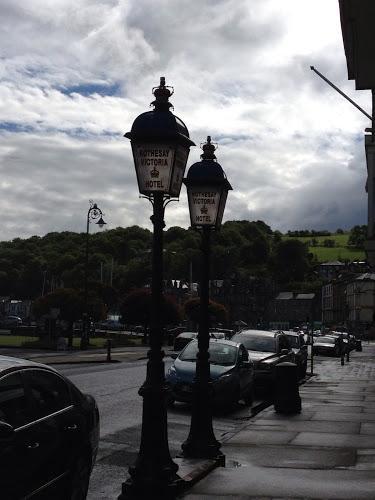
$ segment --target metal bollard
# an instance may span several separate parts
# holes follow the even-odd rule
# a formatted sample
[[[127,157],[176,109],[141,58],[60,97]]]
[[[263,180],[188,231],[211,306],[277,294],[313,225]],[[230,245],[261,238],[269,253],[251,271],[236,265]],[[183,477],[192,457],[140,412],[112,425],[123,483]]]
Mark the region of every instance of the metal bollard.
[[[349,362],[350,361],[349,358],[349,349],[346,353],[346,361]]]
[[[276,375],[275,386],[274,408],[277,413],[283,413],[288,414],[301,412],[301,399],[299,394],[298,373],[298,366],[294,363],[288,362],[284,362],[278,364],[275,368]]]
[[[342,353],[340,357],[341,357],[341,366],[344,366],[345,362],[344,364],[344,360],[345,358],[344,353]]]
[[[107,350],[107,356],[106,360],[107,362],[111,362],[111,351],[112,343],[112,339],[107,339],[107,344],[106,342]]]

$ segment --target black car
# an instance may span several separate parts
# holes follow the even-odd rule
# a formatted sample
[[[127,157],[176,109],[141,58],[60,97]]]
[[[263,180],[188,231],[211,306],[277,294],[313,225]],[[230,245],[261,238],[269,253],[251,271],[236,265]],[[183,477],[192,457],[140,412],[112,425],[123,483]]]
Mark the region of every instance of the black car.
[[[228,404],[236,403],[241,399],[250,406],[253,400],[254,381],[253,364],[249,358],[248,352],[241,344],[231,341],[210,339],[209,345],[210,361],[210,374],[213,390],[213,401],[216,406],[224,406]],[[191,403],[192,398],[198,348],[198,340],[192,340],[176,358],[173,364],[168,371],[166,379],[171,389],[170,403],[176,401]]]
[[[248,330],[243,330],[232,337],[232,341],[241,343],[245,346],[249,353],[250,358],[254,363],[255,389],[263,391],[273,391],[275,384],[275,368],[278,363],[287,361],[289,362],[294,361],[294,356],[288,339],[283,333],[257,330]]]
[[[99,412],[94,398],[88,395],[82,394],[74,384],[50,367],[22,359],[0,356],[0,498],[4,500],[37,499],[82,500],[86,498],[90,475],[97,453],[99,437]]]

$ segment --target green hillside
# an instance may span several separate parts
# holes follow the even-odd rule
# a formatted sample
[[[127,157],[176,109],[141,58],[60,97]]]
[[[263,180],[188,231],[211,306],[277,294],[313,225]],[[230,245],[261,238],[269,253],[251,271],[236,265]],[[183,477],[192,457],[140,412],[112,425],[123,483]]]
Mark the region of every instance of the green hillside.
[[[309,243],[309,251],[314,254],[319,262],[333,261],[337,260],[344,261],[350,261],[365,260],[365,252],[347,245],[349,233],[345,233],[343,234],[334,234],[327,236],[317,236],[313,237],[309,236],[305,237],[285,236],[282,239],[297,239],[301,241]],[[330,247],[325,245],[326,240],[332,240],[334,246]]]

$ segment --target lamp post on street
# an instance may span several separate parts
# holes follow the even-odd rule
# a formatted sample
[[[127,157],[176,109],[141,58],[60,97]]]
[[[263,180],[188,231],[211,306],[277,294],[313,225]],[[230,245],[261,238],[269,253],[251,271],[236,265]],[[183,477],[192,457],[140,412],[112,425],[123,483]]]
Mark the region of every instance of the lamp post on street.
[[[191,226],[202,233],[202,273],[200,279],[200,316],[198,332],[198,350],[196,364],[196,373],[193,388],[193,402],[190,433],[182,448],[185,456],[195,458],[210,458],[215,457],[224,460],[224,456],[220,454],[220,444],[215,437],[212,424],[212,387],[210,379],[209,344],[209,308],[210,248],[211,231],[220,229],[228,192],[232,188],[226,177],[222,168],[216,160],[215,147],[211,142],[211,137],[207,136],[207,141],[203,146],[202,161],[196,163],[191,166],[184,182],[187,189],[191,222]]]
[[[84,307],[81,342],[80,343],[80,349],[87,349],[89,342],[89,326],[88,303],[88,273],[89,251],[89,232],[90,224],[93,220],[102,229],[106,223],[103,219],[103,213],[101,209],[91,200],[89,200],[89,209],[87,215],[86,241],[85,250],[84,284]]]
[[[152,300],[150,330],[150,348],[148,358],[146,379],[139,391],[143,399],[142,427],[140,449],[135,465],[129,468],[130,477],[122,486],[122,492],[118,500],[132,498],[149,498],[166,499],[172,497],[181,480],[177,475],[178,466],[170,456],[167,431],[167,408],[166,404],[167,392],[165,381],[164,354],[162,350],[163,332],[162,310],[163,300],[163,235],[165,206],[174,199],[178,200],[190,147],[195,144],[190,140],[188,130],[183,122],[170,111],[171,104],[168,99],[173,93],[173,89],[165,85],[165,78],[161,77],[159,86],[152,89],[155,99],[152,104],[155,108],[138,116],[133,123],[131,131],[124,135],[131,140],[133,155],[139,191],[153,205],[153,214],[151,218],[153,226],[152,261],[152,285],[151,290]]]

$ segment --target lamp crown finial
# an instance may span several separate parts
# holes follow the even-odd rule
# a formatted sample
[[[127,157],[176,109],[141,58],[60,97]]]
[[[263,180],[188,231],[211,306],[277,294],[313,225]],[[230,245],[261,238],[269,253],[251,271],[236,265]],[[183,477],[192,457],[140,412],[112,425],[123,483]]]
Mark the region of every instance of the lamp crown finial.
[[[165,84],[165,77],[160,77],[160,86],[152,88],[152,92],[155,97],[155,101],[150,104],[153,105],[156,111],[168,111],[170,107],[174,107],[169,101],[169,96],[173,95],[174,91],[173,87],[167,86]]]
[[[200,157],[204,160],[216,160],[216,157],[214,153],[217,148],[215,146],[211,141],[211,136],[207,136],[207,142],[201,146],[203,153]]]

